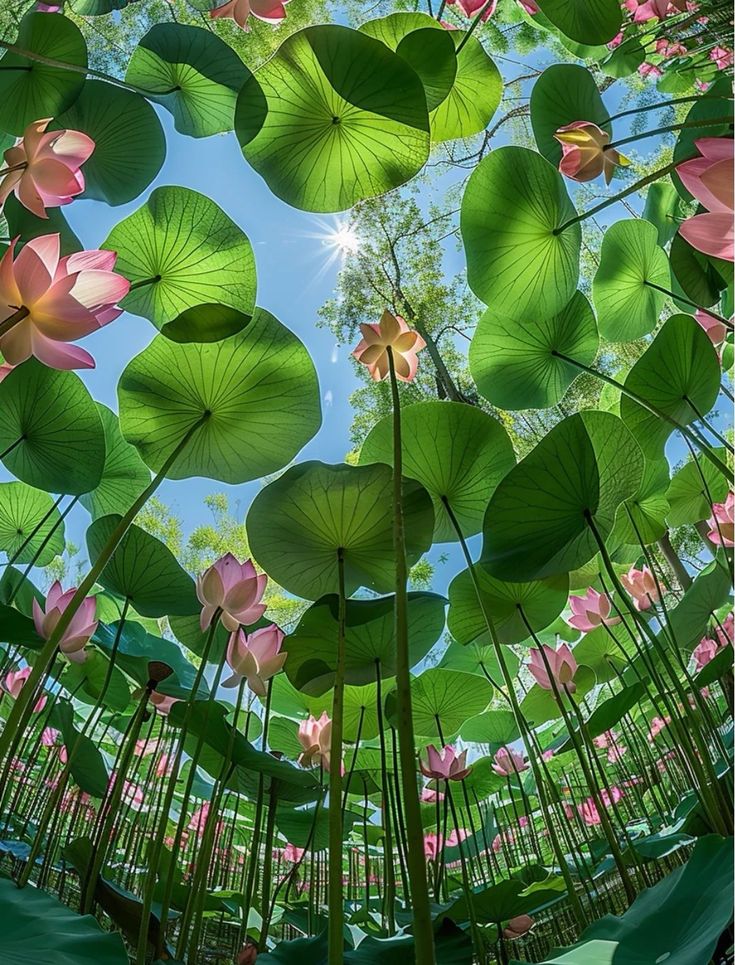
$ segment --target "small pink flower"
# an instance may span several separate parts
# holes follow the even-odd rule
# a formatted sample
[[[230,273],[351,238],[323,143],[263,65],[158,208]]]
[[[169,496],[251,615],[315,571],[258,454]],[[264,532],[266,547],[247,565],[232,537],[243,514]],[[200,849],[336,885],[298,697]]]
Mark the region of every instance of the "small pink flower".
[[[155,773],[157,778],[162,778],[170,776],[173,770],[174,762],[168,754],[164,753],[159,758],[156,764],[156,768]]]
[[[447,847],[455,847],[462,841],[466,840],[470,833],[464,828],[460,828],[458,829],[453,829],[448,835],[446,841]]]
[[[304,767],[320,764],[329,773],[331,762],[331,749],[332,721],[325,710],[317,720],[311,715],[299,725],[297,737],[303,749],[303,751],[298,760],[299,764]],[[344,773],[344,765],[341,761],[342,772]]]
[[[728,493],[725,503],[717,503],[712,506],[713,514],[706,523],[710,528],[708,535],[709,540],[716,546],[735,547],[735,497],[732,491]]]
[[[576,689],[573,678],[578,668],[577,664],[567,643],[562,643],[556,650],[552,647],[544,644],[543,649],[546,660],[539,649],[532,649],[527,667],[540,687],[546,690],[553,690],[552,679],[556,682],[557,686],[561,691],[565,689],[570,693],[574,693]],[[551,678],[547,669],[547,662],[551,673]]]
[[[731,66],[733,62],[733,52],[720,46],[716,46],[710,51],[709,55],[710,59],[714,61],[719,70],[724,70]]]
[[[618,787],[612,786],[608,792],[607,788],[602,788],[600,791],[600,798],[603,805],[606,809],[613,805],[618,803],[623,797],[625,793]]]
[[[444,800],[445,794],[432,787],[423,787],[420,797],[421,802],[429,804],[441,803]]]
[[[7,364],[16,365],[33,356],[49,367],[60,369],[94,368],[94,359],[82,348],[67,344],[100,328],[117,318],[123,311],[115,304],[129,292],[130,282],[112,271],[118,255],[109,251],[84,251],[60,258],[60,234],[49,234],[29,240],[15,258],[16,238],[0,260],[0,321],[7,320],[21,308],[26,308],[29,313],[0,337],[0,350]]]
[[[620,32],[607,43],[607,47],[612,50],[616,48],[623,42],[624,38],[624,33]]]
[[[735,638],[735,616],[731,610],[721,626],[718,625],[715,631],[719,646],[723,647],[728,645],[732,646],[733,641]]]
[[[557,129],[553,137],[562,145],[562,158],[559,165],[559,170],[564,176],[579,182],[587,182],[595,179],[603,173],[606,184],[610,183],[616,166],[627,166],[630,162],[626,157],[610,146],[610,135],[594,123],[587,121],[577,121]]]
[[[734,158],[732,137],[707,137],[698,139],[695,144],[701,156],[679,164],[676,170],[685,187],[707,211],[689,218],[679,227],[679,233],[691,246],[705,254],[733,261],[735,247],[733,225],[735,206],[733,198],[733,170]]]
[[[601,819],[597,808],[593,799],[590,797],[576,807],[583,822],[589,826],[595,826],[601,824]]]
[[[294,864],[299,862],[305,854],[305,849],[299,848],[289,842],[283,849],[281,853],[283,860]]]
[[[657,78],[663,75],[662,70],[657,66],[651,63],[645,62],[638,67],[638,72],[640,76]]]
[[[474,18],[482,9],[489,0],[447,0],[448,5],[454,5],[456,3],[463,16],[467,18]],[[497,4],[497,0],[490,0],[489,5],[481,17],[481,22],[486,22],[494,14]]]
[[[95,619],[96,601],[95,597],[87,597],[82,602],[58,642],[59,649],[71,662],[82,663],[86,660],[85,647],[96,630],[99,622]],[[43,639],[48,639],[55,629],[62,615],[69,605],[76,592],[76,587],[63,592],[60,582],[56,580],[48,592],[44,611],[36,599],[33,600],[33,618],[36,631]]]
[[[450,745],[444,746],[440,751],[433,745],[428,745],[427,750],[427,760],[426,765],[420,758],[419,762],[421,773],[428,778],[438,780],[452,780],[461,781],[469,775],[471,768],[466,766],[467,750],[457,754],[455,748]]]
[[[673,58],[686,56],[688,52],[686,47],[682,43],[671,42],[665,39],[660,39],[656,41],[656,52],[660,55],[667,58]]]
[[[632,566],[627,574],[621,575],[620,580],[623,586],[633,601],[635,608],[639,611],[649,610],[660,599],[655,578],[646,564],[640,570]]]
[[[197,580],[197,594],[199,601],[203,606],[200,621],[202,632],[209,627],[217,610],[221,610],[220,619],[224,627],[233,634],[242,625],[250,625],[256,622],[266,610],[266,606],[261,601],[268,579],[265,574],[258,575],[251,560],[240,563],[231,553],[227,553],[206,570]]]
[[[500,852],[504,844],[513,844],[515,841],[515,836],[512,829],[508,829],[503,832],[496,835],[491,844],[492,851],[496,854]]]
[[[495,773],[502,777],[509,777],[514,774],[519,774],[528,769],[529,765],[523,754],[504,745],[494,755],[492,768]]]
[[[436,860],[440,852],[443,848],[443,840],[441,835],[437,835],[433,833],[429,833],[424,836],[424,852],[427,860]]]
[[[610,616],[611,608],[611,600],[607,594],[602,594],[590,586],[583,596],[569,596],[569,602],[573,615],[566,621],[569,625],[583,632],[589,632],[602,625],[612,626],[620,622],[620,617]]]
[[[503,931],[503,937],[507,940],[514,940],[521,937],[527,933],[534,927],[535,921],[528,915],[524,914],[515,917],[509,920]]]
[[[710,638],[704,637],[694,650],[692,655],[695,661],[696,670],[700,671],[716,656],[719,651],[716,641]]]
[[[31,668],[27,667],[20,670],[8,672],[0,683],[2,687],[13,699],[17,699],[22,689],[31,673]],[[35,705],[33,712],[38,713],[45,707],[47,700],[46,694],[42,694],[38,699]]]
[[[661,731],[670,724],[671,718],[667,715],[664,717],[655,716],[650,723],[648,737],[649,742],[653,742]]]
[[[723,323],[703,309],[696,309],[694,317],[698,323],[706,333],[715,347],[719,347],[725,339],[727,335],[727,328]]]
[[[210,10],[211,19],[224,18],[232,19],[241,29],[247,32],[250,28],[247,23],[250,14],[259,20],[275,25],[287,17],[285,5],[290,0],[229,0],[222,5]]]
[[[542,752],[542,760],[548,762],[553,759],[555,753],[553,749],[548,749]]]
[[[233,687],[238,685],[243,678],[247,680],[248,688],[259,697],[266,697],[266,683],[282,669],[287,657],[287,652],[279,652],[285,635],[275,624],[259,629],[247,636],[242,628],[231,634],[226,653],[227,664],[234,673],[222,683],[223,687]]]
[[[528,15],[533,16],[540,12],[540,8],[536,0],[517,0],[520,5]]]
[[[381,381],[389,375],[388,347],[392,352],[396,376],[400,381],[411,382],[415,377],[418,367],[417,353],[425,347],[426,343],[418,333],[412,330],[401,316],[395,316],[386,309],[378,324],[361,324],[362,339],[352,353],[355,359],[366,366],[373,380]]]
[[[51,727],[45,727],[42,732],[41,737],[41,742],[42,746],[51,747],[57,744],[59,736],[61,736],[59,731]]]
[[[77,195],[84,191],[85,181],[80,167],[92,154],[96,142],[81,132],[64,130],[45,133],[51,118],[32,122],[26,128],[23,136],[15,145],[4,152],[4,161],[8,168],[19,168],[6,174],[0,168],[0,206],[11,193],[15,194],[21,204],[39,218],[48,219],[46,208],[67,205]]]

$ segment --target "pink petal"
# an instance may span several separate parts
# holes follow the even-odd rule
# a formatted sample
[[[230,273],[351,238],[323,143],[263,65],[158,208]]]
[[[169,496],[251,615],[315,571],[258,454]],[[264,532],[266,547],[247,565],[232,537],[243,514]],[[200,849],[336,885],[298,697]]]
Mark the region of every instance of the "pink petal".
[[[679,231],[682,237],[697,250],[709,255],[730,261],[734,260],[734,244],[733,219],[731,214],[718,212],[697,215],[688,219],[680,226]]]
[[[44,364],[50,367],[62,370],[85,369],[95,368],[95,362],[93,357],[79,346],[55,341],[37,332],[33,336],[33,355]]]
[[[26,244],[15,261],[14,270],[16,280],[21,293],[22,303],[31,309],[50,287],[58,263],[60,246],[60,235],[50,234],[33,239]]]

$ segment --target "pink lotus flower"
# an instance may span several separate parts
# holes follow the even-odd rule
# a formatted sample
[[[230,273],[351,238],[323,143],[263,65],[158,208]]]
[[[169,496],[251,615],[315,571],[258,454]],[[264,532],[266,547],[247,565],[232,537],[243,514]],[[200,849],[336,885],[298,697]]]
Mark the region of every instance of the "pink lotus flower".
[[[541,756],[543,761],[548,762],[553,759],[555,752],[553,749],[548,749],[543,752]]]
[[[569,625],[583,632],[589,632],[602,625],[612,626],[620,622],[620,617],[610,617],[611,605],[610,597],[590,587],[583,596],[570,596],[569,602],[573,615],[566,621]]]
[[[293,844],[289,843],[283,848],[281,855],[282,859],[290,863],[298,863],[302,859],[306,852],[305,849],[299,848]]]
[[[716,46],[710,51],[709,55],[710,59],[714,61],[719,70],[724,70],[731,66],[733,62],[733,52],[720,46]]]
[[[540,8],[538,5],[537,0],[517,0],[520,5],[528,15],[533,16],[540,12]]]
[[[188,827],[189,831],[195,832],[200,839],[204,832],[210,808],[210,802],[206,801],[194,811],[190,820]]]
[[[694,143],[702,156],[684,162],[677,166],[676,170],[685,187],[708,212],[687,219],[679,228],[680,235],[698,251],[730,261],[734,260],[734,244],[733,217],[735,209],[733,183],[734,158],[732,137],[708,137],[699,139]]]
[[[671,42],[665,39],[656,40],[656,53],[667,58],[673,58],[686,56],[688,52],[686,47],[682,43]]]
[[[445,794],[432,787],[423,787],[420,797],[421,803],[433,804],[440,803],[445,799]]]
[[[159,758],[156,764],[155,774],[157,778],[162,778],[170,776],[173,770],[174,762],[168,754],[164,753]]]
[[[659,67],[651,63],[645,62],[638,67],[638,72],[640,76],[657,78],[662,76],[663,72]]]
[[[716,641],[710,638],[704,637],[694,650],[692,655],[694,659],[697,672],[701,670],[718,654],[719,648]]]
[[[50,727],[45,727],[42,732],[41,737],[41,742],[42,746],[50,747],[56,745],[59,737],[60,737],[60,732],[54,728]]]
[[[489,0],[447,0],[447,5],[453,5],[456,3],[463,16],[467,18],[474,18],[482,9]],[[497,4],[497,0],[490,0],[489,5],[481,17],[481,22],[486,22],[494,14]]]
[[[622,43],[624,39],[624,35],[621,31],[612,38],[606,45],[610,49],[612,50],[618,47]]]
[[[602,788],[599,795],[602,803],[605,808],[609,808],[610,806],[618,803],[624,796],[624,792],[619,787],[613,786],[608,790],[607,788]]]
[[[600,749],[607,749],[607,759],[608,763],[613,764],[619,761],[627,752],[627,748],[619,743],[619,736],[612,730],[608,730],[601,735],[593,739],[593,744]]]
[[[532,650],[527,667],[540,687],[547,690],[553,690],[552,679],[556,682],[558,688],[562,690],[566,689],[570,693],[574,693],[576,689],[573,678],[578,668],[577,664],[567,643],[562,643],[557,650],[548,645],[542,645],[546,660],[539,649]],[[547,662],[551,673],[551,678],[547,669]]]
[[[515,836],[512,829],[508,829],[503,832],[496,835],[491,844],[492,851],[496,854],[500,852],[504,844],[513,844],[515,841]]]
[[[396,376],[400,381],[411,382],[415,377],[418,367],[417,353],[425,347],[426,343],[420,335],[411,329],[402,317],[385,310],[378,324],[360,324],[363,337],[352,354],[356,360],[367,367],[372,379],[379,382],[389,375],[388,347],[392,352]]]
[[[137,739],[135,745],[133,752],[135,756],[144,757],[154,753],[158,750],[159,740]]]
[[[224,18],[232,19],[241,28],[246,31],[250,29],[247,23],[250,14],[259,20],[275,25],[287,17],[285,5],[290,0],[230,0],[223,5],[210,10],[211,19]]]
[[[735,615],[731,611],[724,621],[722,625],[717,627],[715,631],[719,646],[723,647],[728,645],[732,646],[733,641],[735,638]]]
[[[112,271],[117,257],[116,253],[107,251],[84,251],[60,258],[60,235],[50,234],[31,239],[15,258],[16,238],[0,260],[0,324],[25,309],[27,314],[0,336],[0,351],[8,364],[17,365],[33,356],[49,367],[61,369],[94,368],[94,359],[82,348],[65,344],[97,330],[117,318],[123,312],[115,304],[129,292],[130,282]]]
[[[640,23],[647,22],[653,19],[664,20],[670,11],[671,7],[669,0],[625,0],[624,5],[629,12],[633,14],[633,23]]]
[[[568,178],[580,182],[592,181],[603,173],[606,184],[610,183],[616,166],[628,166],[629,159],[610,146],[610,135],[595,124],[587,121],[576,121],[558,129],[553,136],[562,146],[562,158],[559,165],[559,171]]]
[[[694,317],[699,325],[703,328],[715,347],[719,347],[725,339],[727,335],[727,327],[720,321],[701,308],[696,310]]]
[[[85,647],[96,630],[99,622],[95,619],[96,601],[95,597],[87,597],[82,602],[58,643],[59,650],[72,662],[83,663],[86,659]],[[44,640],[49,639],[76,592],[76,587],[63,592],[60,583],[57,579],[49,590],[44,611],[35,598],[33,602],[33,618],[36,631]]]
[[[632,599],[635,607],[639,612],[650,609],[653,604],[659,602],[659,595],[656,581],[648,566],[644,565],[640,570],[632,565],[627,574],[621,575],[620,580],[624,588]]]
[[[442,836],[433,833],[429,833],[424,836],[424,852],[427,860],[436,860],[443,847],[443,841]]]
[[[163,716],[168,716],[169,713],[174,704],[180,701],[180,699],[162,694],[155,691],[149,695],[149,701],[154,707],[157,712]]]
[[[590,797],[583,802],[577,805],[578,812],[584,823],[590,826],[595,826],[601,824],[601,820],[595,801]]]
[[[459,755],[451,745],[444,746],[440,752],[434,745],[428,745],[427,750],[427,764],[419,760],[420,770],[425,777],[437,780],[452,780],[461,781],[469,775],[471,768],[466,766],[467,751],[462,751]]]
[[[514,940],[521,937],[530,931],[534,926],[535,922],[533,918],[528,915],[524,914],[515,917],[509,920],[503,931],[503,937],[508,940]]]
[[[64,130],[45,133],[51,118],[30,123],[15,146],[4,151],[4,162],[10,170],[7,174],[0,168],[0,205],[4,203],[12,191],[21,203],[37,217],[47,219],[46,207],[58,207],[70,203],[74,197],[84,191],[85,181],[80,168],[93,152],[96,142],[81,132]]]
[[[330,772],[332,721],[325,710],[317,720],[311,714],[306,721],[302,721],[299,726],[297,735],[303,751],[298,760],[299,764],[304,767],[321,764],[325,771]],[[344,766],[341,762],[342,771],[344,774]]]
[[[226,687],[238,686],[244,677],[251,691],[261,698],[266,696],[266,683],[281,670],[287,657],[287,652],[279,652],[285,635],[275,624],[258,629],[248,636],[241,628],[230,636],[226,654],[226,660],[233,673],[222,685]]]
[[[63,11],[63,3],[49,3],[37,2],[35,6],[35,11],[42,13],[59,13]]]
[[[514,774],[519,774],[528,769],[529,765],[523,754],[504,745],[495,754],[493,760],[492,768],[495,773],[502,777],[509,777]]]
[[[448,835],[446,841],[447,847],[456,847],[461,842],[467,839],[470,833],[464,828],[460,828],[458,829],[452,829]]]
[[[724,503],[716,503],[712,505],[713,515],[708,519],[707,524],[710,528],[708,535],[709,540],[716,546],[735,547],[735,497],[732,491],[728,493]]]
[[[231,553],[227,553],[206,570],[197,580],[196,589],[199,601],[203,606],[200,621],[202,632],[209,627],[217,610],[221,610],[220,619],[224,627],[232,633],[238,630],[241,624],[248,625],[255,623],[265,612],[266,606],[261,600],[267,584],[267,574],[258,575],[250,558],[240,564]]]
[[[671,719],[668,715],[664,717],[655,716],[650,723],[648,737],[649,742],[653,742],[661,731],[670,724]]]

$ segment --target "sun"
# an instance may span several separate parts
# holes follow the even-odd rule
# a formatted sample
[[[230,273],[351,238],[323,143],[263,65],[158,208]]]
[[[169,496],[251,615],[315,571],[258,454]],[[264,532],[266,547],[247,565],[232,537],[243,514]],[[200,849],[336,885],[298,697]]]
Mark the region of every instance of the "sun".
[[[354,226],[346,222],[337,225],[335,229],[325,236],[324,243],[328,247],[336,249],[341,253],[345,255],[355,254],[359,251],[360,245],[360,238]]]

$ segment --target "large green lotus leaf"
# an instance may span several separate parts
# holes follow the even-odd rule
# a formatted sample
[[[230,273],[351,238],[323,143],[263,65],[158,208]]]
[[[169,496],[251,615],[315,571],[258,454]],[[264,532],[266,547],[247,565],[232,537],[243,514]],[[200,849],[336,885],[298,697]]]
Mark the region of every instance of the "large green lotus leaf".
[[[85,74],[32,60],[14,52],[6,52],[0,61],[0,128],[18,136],[22,135],[26,126],[34,121],[55,116],[70,108],[85,84]],[[20,48],[37,55],[85,69],[87,65],[86,43],[78,27],[64,16],[49,17],[46,13],[30,12],[21,20],[15,45]]]
[[[20,610],[8,605],[3,601],[0,605],[0,640],[5,643],[21,646],[37,651],[42,649],[44,641],[36,632],[33,621],[30,616]],[[43,605],[43,594],[38,601]]]
[[[678,232],[672,240],[670,250],[670,263],[672,275],[673,289],[677,294],[683,294],[688,301],[681,300],[680,305],[684,310],[691,310],[691,302],[703,307],[711,307],[719,302],[723,288],[727,287],[728,282],[719,269],[719,264],[688,244]]]
[[[490,683],[478,675],[442,668],[433,668],[412,679],[411,690],[414,731],[419,736],[430,738],[436,743],[440,743],[439,726],[445,741],[457,734],[467,718],[480,714],[488,707],[494,692]],[[391,692],[386,699],[386,715],[389,721],[395,725],[397,710],[396,692]]]
[[[568,304],[559,313],[539,320],[530,308],[525,314],[502,315],[489,308],[480,319],[469,350],[470,371],[480,393],[492,403],[505,409],[547,408],[560,402],[568,388],[580,374],[580,368],[559,356],[563,356],[590,367],[597,355],[599,341],[594,314],[586,297],[580,292],[575,292]]]
[[[544,961],[544,965],[638,965],[665,962],[669,965],[701,965],[711,959],[720,936],[731,920],[733,878],[732,839],[709,835],[697,840],[689,860],[652,887],[641,892],[627,911],[619,917],[607,915],[590,925],[582,934],[580,943]]]
[[[637,71],[642,63],[646,60],[647,54],[646,49],[636,36],[628,36],[606,57],[596,58],[602,61],[599,68],[609,77],[622,78],[630,75]]]
[[[429,155],[429,122],[424,90],[418,75],[403,59],[369,36],[340,25],[311,26],[287,38],[273,57],[244,83],[237,102],[236,131],[245,159],[262,176],[275,196],[303,210],[326,212],[345,210],[364,199],[385,193],[412,178],[423,166]]]
[[[125,78],[126,82],[150,92],[147,96],[164,106],[173,116],[176,130],[198,138],[233,130],[236,98],[251,73],[231,47],[210,30],[173,23],[161,23],[154,26],[138,43],[129,62]]]
[[[611,534],[619,505],[639,490],[645,461],[636,440],[620,419],[609,413],[586,410],[559,422],[500,484],[489,504],[485,520],[482,558],[490,574],[504,580],[530,581],[570,571],[582,565],[597,553],[597,543],[586,518],[588,513],[603,540]]]
[[[468,719],[461,728],[460,736],[463,740],[495,746],[509,745],[520,739],[520,734],[513,713],[505,710],[490,710]]]
[[[377,688],[375,682],[361,686],[347,685],[344,692],[343,721],[343,735],[345,741],[356,742],[359,736],[361,740],[373,740],[378,737],[380,730],[380,721],[377,705]],[[305,697],[306,711],[318,719],[324,712],[331,716],[333,708],[333,694],[329,692],[317,697]]]
[[[98,409],[102,422],[105,440],[106,454],[102,478],[96,488],[80,497],[80,502],[94,518],[126,510],[141,493],[150,482],[151,476],[136,449],[125,440],[121,433],[117,416],[107,407],[98,402]]]
[[[102,247],[118,252],[116,270],[135,284],[146,283],[130,292],[121,303],[126,310],[146,317],[169,338],[179,342],[216,341],[240,331],[250,320],[255,309],[256,273],[253,251],[247,236],[216,204],[204,195],[184,187],[170,186],[156,189],[143,206],[114,227]],[[212,315],[206,308],[215,304],[235,310],[212,325]]]
[[[63,521],[53,499],[47,493],[20,482],[0,483],[0,552],[4,552],[17,563],[22,564],[34,561],[37,566],[46,566],[58,555],[63,553],[65,545]]]
[[[728,569],[721,557],[701,571],[675,608],[669,610],[668,627],[658,633],[665,645],[674,642],[679,649],[691,652],[708,630],[711,624],[713,614],[730,602],[732,583]]]
[[[656,228],[646,220],[638,218],[615,223],[605,232],[600,252],[600,262],[593,281],[593,301],[597,311],[600,333],[609,341],[633,341],[655,329],[666,295],[653,286],[669,290],[672,283],[667,255],[657,244],[658,234]]]
[[[358,28],[360,32],[380,41],[394,51],[407,34],[425,28],[444,31],[440,24],[432,17],[425,13],[413,12],[397,12],[374,20],[367,21]]]
[[[87,735],[79,732],[74,725],[74,709],[71,701],[63,699],[55,701],[49,717],[49,723],[61,731],[63,742],[69,754],[69,768],[72,778],[81,790],[97,798],[103,798],[107,791],[109,778],[102,755],[96,743]]]
[[[494,647],[490,644],[482,644],[476,640],[466,644],[461,644],[456,641],[451,642],[444,654],[438,666],[487,677],[496,682],[502,683],[503,676]],[[511,649],[505,649],[502,653],[503,661],[511,676],[515,676],[519,666],[519,659]]]
[[[491,923],[500,924],[521,915],[526,915],[538,907],[563,895],[566,889],[562,878],[555,875],[548,875],[545,880],[535,882],[530,885],[519,876],[500,881],[487,887],[472,888],[472,905],[478,921],[484,924]],[[468,914],[467,897],[463,895],[450,904],[446,914],[462,919]]]
[[[56,965],[128,965],[128,957],[120,934],[103,931],[92,915],[81,916],[41,889],[33,886],[21,889],[9,878],[1,878],[0,883],[0,912],[3,922],[3,949],[2,956],[6,963],[52,962]]]
[[[477,641],[485,646],[491,642],[483,611],[488,613],[493,622],[500,643],[508,645],[519,643],[550,625],[559,615],[566,605],[569,589],[569,579],[565,573],[536,582],[520,583],[506,582],[491,575],[483,565],[476,565],[475,570],[482,601],[482,607],[478,599],[469,569],[463,570],[452,581],[449,588],[450,607],[448,617],[448,627],[454,638],[462,645]],[[530,626],[529,631],[523,616]]]
[[[346,605],[345,655],[345,680],[349,685],[362,685],[375,681],[377,672],[382,677],[395,677],[396,667],[394,596],[370,600],[347,600]],[[305,612],[295,630],[287,637],[283,649],[289,653],[284,669],[292,683],[306,694],[319,696],[334,685],[338,635],[338,596],[330,595],[319,600]],[[446,600],[437,594],[413,591],[408,597],[409,651],[412,666],[423,660],[444,630]]]
[[[711,504],[725,501],[729,488],[729,480],[708,460],[700,456],[695,460],[691,460],[679,469],[672,478],[666,495],[669,505],[667,523],[672,528],[688,524],[692,524],[710,517],[712,513]],[[714,451],[722,461],[726,461],[727,454],[725,448],[719,448]]]
[[[94,140],[95,147],[91,157],[84,163],[85,190],[82,197],[100,200],[113,205],[123,204],[133,200],[151,183],[161,169],[166,153],[166,144],[162,126],[152,106],[139,94],[100,81],[88,80],[72,107],[56,118],[54,128],[82,131]]]
[[[563,715],[560,707],[552,690],[541,688],[538,684],[534,684],[521,702],[520,709],[524,717],[533,728],[553,720],[561,719]],[[574,682],[576,687],[575,700],[579,700],[596,686],[597,682],[595,674],[591,668],[580,664],[574,676]],[[565,694],[559,694],[569,713],[571,711],[569,697]]]
[[[631,544],[639,548],[641,540],[645,545],[657,542],[667,531],[666,519],[669,508],[667,493],[669,482],[669,463],[664,457],[657,459],[646,459],[643,475],[639,491],[634,496],[625,501],[619,513],[611,539],[613,546],[617,540],[623,544]]]
[[[118,10],[124,9],[131,0],[71,0],[70,5],[73,11],[80,16],[102,16]]]
[[[423,84],[428,110],[432,111],[444,101],[452,89],[457,72],[457,59],[453,38],[449,32],[428,28],[422,28],[406,35],[395,50],[415,71]]]
[[[343,551],[345,588],[348,596],[361,585],[378,592],[389,592],[394,584],[393,522],[392,501],[393,472],[388,466],[377,464],[368,466],[330,465],[313,461],[294,466],[258,493],[251,505],[247,518],[247,532],[253,556],[270,576],[290,592],[314,601],[325,594],[339,592],[338,550]],[[404,480],[403,494],[407,557],[410,566],[431,546],[434,518],[431,500],[425,489],[413,480]]]
[[[663,247],[671,241],[677,230],[679,222],[681,205],[680,197],[670,181],[657,181],[649,186],[646,196],[646,200],[643,212],[643,217],[654,225],[657,231],[657,244]]]
[[[344,965],[404,965],[408,962],[415,962],[415,938],[411,935],[401,935],[382,939],[368,936],[354,949],[346,952],[344,956]],[[437,965],[466,965],[472,958],[472,944],[469,935],[448,918],[444,918],[435,933],[434,941]]]
[[[403,474],[420,482],[430,494],[434,503],[435,523],[434,539],[438,542],[456,541],[458,537],[444,504],[445,498],[456,517],[463,536],[470,537],[481,530],[485,509],[495,487],[515,463],[513,447],[503,426],[493,418],[477,408],[454,402],[426,401],[402,408],[402,440]],[[363,443],[359,460],[361,465],[379,462],[393,465],[393,433],[392,416],[388,416],[375,425]]]
[[[579,223],[560,230],[576,213],[559,172],[541,155],[522,147],[502,147],[488,154],[473,171],[463,197],[461,212],[461,230],[467,261],[468,281],[475,294],[495,311],[516,316],[533,315],[543,319],[560,312],[572,297],[577,286],[581,237]]]
[[[705,416],[715,403],[719,394],[720,378],[720,367],[717,353],[708,336],[690,315],[676,314],[666,321],[647,350],[630,371],[625,381],[625,388],[681,425],[688,425],[697,419],[697,412]],[[625,394],[621,400],[621,417],[648,456],[662,457],[664,448],[673,429],[672,425]]]
[[[231,483],[242,483],[275,472],[291,461],[320,427],[321,417],[318,383],[314,366],[302,342],[269,313],[257,308],[253,320],[243,332],[219,342],[178,344],[160,336],[126,366],[119,383],[120,424],[124,437],[137,447],[146,464],[157,472],[178,443],[206,415],[206,419],[167,475],[175,479],[201,475]]]
[[[110,667],[110,661],[100,650],[92,649],[87,652],[85,661],[81,664],[74,662],[68,664],[62,677],[62,683],[68,692],[73,693],[75,698],[94,706],[99,701],[102,706],[118,712],[125,712],[130,702],[130,691],[125,676],[117,666]]]
[[[130,525],[98,579],[102,586],[128,600],[142,616],[159,618],[170,614],[188,615],[198,612],[200,608],[192,579],[181,567],[172,553],[165,544],[136,525]],[[87,530],[86,539],[91,562],[96,561],[121,519],[118,514],[97,518]]]
[[[105,458],[105,441],[103,427],[97,407],[80,378],[72,372],[50,369],[34,359],[29,359],[6,376],[0,384],[0,453],[5,453],[2,460],[8,470],[23,482],[50,492],[78,495],[94,490],[102,478]]]
[[[298,809],[287,805],[278,806],[276,810],[276,827],[286,841],[300,848],[308,847],[311,852],[327,851],[329,841],[329,818],[328,809],[319,802]],[[343,815],[343,840],[348,837],[358,816],[354,812],[346,811]]]
[[[593,123],[609,132],[608,119],[609,113],[605,107],[593,76],[585,67],[571,64],[556,64],[547,68],[535,82],[530,98],[531,120],[534,135],[539,152],[557,167],[562,157],[562,146],[553,136],[558,129],[581,119]]]
[[[9,237],[19,239],[16,245],[16,254],[28,242],[43,235],[59,233],[60,237],[60,255],[65,256],[82,250],[82,243],[68,223],[61,207],[47,209],[47,219],[40,218],[24,207],[12,193],[6,200],[2,210],[7,223],[7,232]]]
[[[622,23],[622,15],[620,5],[616,0],[585,0],[584,4],[575,0],[538,0],[538,5],[544,15],[565,35],[578,43],[592,45],[606,44],[614,38],[619,31]]]

